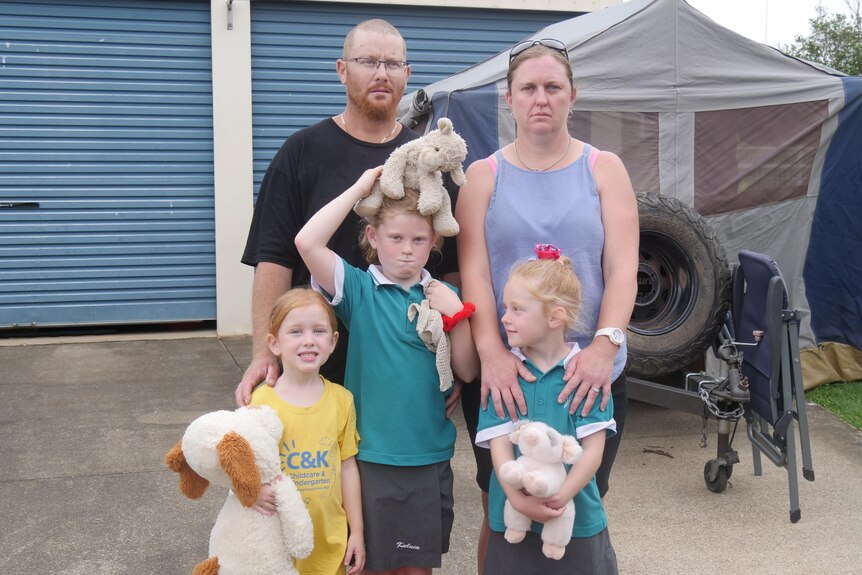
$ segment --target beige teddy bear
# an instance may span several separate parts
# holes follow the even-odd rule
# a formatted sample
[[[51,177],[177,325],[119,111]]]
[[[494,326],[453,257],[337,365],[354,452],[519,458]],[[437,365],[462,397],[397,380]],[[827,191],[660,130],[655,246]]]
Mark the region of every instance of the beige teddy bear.
[[[573,436],[561,434],[544,423],[535,421],[519,420],[509,437],[513,444],[518,445],[521,455],[515,460],[505,462],[500,468],[499,480],[539,497],[549,497],[558,493],[568,474],[563,464],[575,464],[582,457],[583,449]],[[557,561],[563,557],[566,546],[571,539],[575,516],[574,502],[569,500],[562,515],[545,522],[541,534],[544,555]],[[516,510],[507,499],[504,506],[505,539],[511,544],[522,542],[531,525],[531,519]]]
[[[275,573],[298,575],[293,558],[306,558],[313,548],[313,528],[310,516],[295,485],[288,476],[274,482],[281,473],[279,446],[283,431],[282,423],[271,407],[242,407],[234,411],[218,411],[202,415],[189,425],[182,439],[164,458],[168,467],[180,474],[180,489],[189,498],[196,499],[202,496],[210,483],[231,489],[211,532],[209,544],[209,558],[195,566],[193,575],[267,575]],[[277,512],[271,516],[265,516],[252,509],[263,483],[272,483],[275,493]]]
[[[396,200],[403,197],[405,187],[419,191],[418,208],[421,214],[432,217],[432,224],[436,232],[448,238],[458,233],[459,227],[452,214],[451,201],[442,181],[442,172],[449,172],[454,182],[461,187],[466,181],[462,166],[467,154],[466,142],[454,131],[451,119],[441,118],[438,122],[438,128],[419,138],[395,149],[385,163],[382,175],[369,196],[356,204],[355,212],[362,217],[372,217],[381,208],[383,195]]]

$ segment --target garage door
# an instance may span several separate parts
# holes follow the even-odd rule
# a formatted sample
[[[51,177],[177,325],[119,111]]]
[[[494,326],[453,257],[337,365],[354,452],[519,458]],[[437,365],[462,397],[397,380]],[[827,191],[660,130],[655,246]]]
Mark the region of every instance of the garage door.
[[[155,322],[215,319],[215,255],[210,26],[209,1],[7,0],[0,2],[0,279],[0,327]]]

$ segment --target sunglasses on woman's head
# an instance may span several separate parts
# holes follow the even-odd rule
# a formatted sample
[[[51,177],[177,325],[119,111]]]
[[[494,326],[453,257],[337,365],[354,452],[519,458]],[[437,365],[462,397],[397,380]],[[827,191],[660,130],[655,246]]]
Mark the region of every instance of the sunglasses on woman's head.
[[[549,38],[543,38],[545,39],[532,40],[528,40],[515,45],[511,50],[509,54],[509,62],[510,64],[515,57],[526,50],[535,46],[543,46],[556,51],[564,55],[567,60],[569,59],[568,51],[564,43],[560,40]]]

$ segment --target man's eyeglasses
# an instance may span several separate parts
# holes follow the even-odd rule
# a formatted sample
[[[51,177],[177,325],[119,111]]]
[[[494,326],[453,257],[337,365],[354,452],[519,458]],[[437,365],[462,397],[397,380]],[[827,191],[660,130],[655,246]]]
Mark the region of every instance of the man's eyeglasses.
[[[376,71],[382,63],[386,70],[392,72],[405,70],[409,63],[405,61],[389,60],[381,60],[370,58],[358,57],[360,58],[344,58],[343,61],[354,62],[360,65],[361,67],[370,71],[372,70]]]
[[[545,39],[531,40],[527,40],[516,45],[510,50],[509,57],[509,62],[510,64],[515,57],[526,50],[535,46],[543,46],[556,51],[564,55],[567,60],[570,58],[565,44],[560,40],[549,38],[543,38]]]

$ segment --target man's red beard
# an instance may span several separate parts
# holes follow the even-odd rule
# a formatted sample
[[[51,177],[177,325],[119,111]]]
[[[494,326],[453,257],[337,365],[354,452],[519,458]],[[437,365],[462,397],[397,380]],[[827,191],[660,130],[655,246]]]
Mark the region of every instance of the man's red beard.
[[[400,97],[403,92],[397,93],[393,88],[390,94],[393,97],[388,101],[378,103],[371,101],[368,96],[370,91],[353,85],[348,80],[347,87],[347,95],[349,100],[358,108],[361,115],[372,121],[378,121],[394,120]]]

